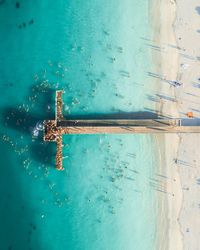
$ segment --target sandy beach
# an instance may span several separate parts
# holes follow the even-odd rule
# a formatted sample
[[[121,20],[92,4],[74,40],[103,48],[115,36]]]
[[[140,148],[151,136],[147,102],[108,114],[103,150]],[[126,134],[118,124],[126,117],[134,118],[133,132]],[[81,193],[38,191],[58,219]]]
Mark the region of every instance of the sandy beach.
[[[162,115],[176,118],[179,117],[186,117],[186,113],[190,111],[194,113],[195,117],[199,117],[199,103],[198,99],[200,92],[199,72],[198,67],[200,63],[198,56],[199,50],[199,22],[200,8],[198,0],[187,1],[179,0],[175,0],[167,1],[159,0],[152,3],[153,9],[151,15],[155,32],[153,38],[154,45],[159,46],[159,50],[152,53],[156,63],[156,72],[162,76],[156,80],[159,88],[158,92],[161,96],[160,101],[157,105],[157,112]],[[199,204],[198,200],[199,194],[198,178],[200,178],[200,167],[199,169],[200,157],[198,150],[200,147],[200,135],[194,134],[173,135],[157,136],[158,144],[162,145],[164,140],[164,146],[161,147],[161,163],[159,171],[163,174],[165,174],[167,179],[165,183],[166,192],[166,196],[159,195],[160,205],[160,213],[159,224],[163,233],[159,238],[158,249],[180,250],[179,249],[195,250],[199,249],[200,244],[199,231],[200,220],[199,217]],[[163,77],[168,80],[176,80],[182,82],[183,86],[179,88],[169,87],[161,78]],[[166,220],[161,219],[166,213]]]
[[[178,109],[180,116],[184,116],[184,113],[191,111],[194,113],[195,117],[199,117],[199,99],[200,91],[199,87],[200,81],[197,80],[200,76],[199,71],[200,60],[199,59],[199,22],[200,14],[199,10],[200,6],[200,2],[197,0],[188,1],[190,0],[183,1],[179,0],[177,2],[177,16],[175,26],[175,32],[179,47],[180,47],[183,52],[179,53],[179,61],[178,80],[184,83],[184,87],[179,90],[176,94],[179,101],[178,105]],[[200,145],[200,135],[185,135],[180,135],[180,146],[178,152],[176,167],[179,173],[181,181],[181,185],[183,196],[179,219],[180,229],[183,236],[183,249],[191,250],[195,250],[199,249],[200,243],[200,232],[199,227],[200,223],[199,212],[199,184],[198,179],[200,176],[200,167],[199,169],[200,159],[199,151]]]

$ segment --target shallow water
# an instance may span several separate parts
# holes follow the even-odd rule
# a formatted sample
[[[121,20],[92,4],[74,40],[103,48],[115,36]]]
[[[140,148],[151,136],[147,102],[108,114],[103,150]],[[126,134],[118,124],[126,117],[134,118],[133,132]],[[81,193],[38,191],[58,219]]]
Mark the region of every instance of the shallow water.
[[[42,143],[41,132],[37,138],[32,136],[34,127],[40,121],[54,117],[54,97],[56,89],[64,89],[65,116],[115,114],[138,115],[138,112],[154,109],[154,103],[150,103],[147,97],[154,91],[151,81],[147,76],[152,64],[151,53],[143,38],[148,38],[151,32],[148,20],[148,1],[124,0],[96,1],[61,1],[39,1],[29,2],[21,1],[19,5],[11,1],[6,1],[0,5],[0,31],[4,38],[0,40],[1,55],[0,60],[1,122],[1,173],[0,190],[1,194],[0,213],[1,218],[0,239],[2,249],[81,249],[137,250],[155,249],[156,241],[156,191],[148,184],[156,172],[156,150],[153,136],[141,135],[84,135],[64,137],[64,172],[58,172],[54,169],[55,145]]]

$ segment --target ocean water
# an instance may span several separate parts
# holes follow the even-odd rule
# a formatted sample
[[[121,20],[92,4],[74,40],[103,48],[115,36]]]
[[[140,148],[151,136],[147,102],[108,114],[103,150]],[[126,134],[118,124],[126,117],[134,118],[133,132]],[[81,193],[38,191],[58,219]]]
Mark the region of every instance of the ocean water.
[[[152,32],[149,22],[149,0],[99,0],[75,1],[69,0],[17,1],[0,1],[0,90],[1,96],[0,103],[1,115],[0,148],[1,152],[0,173],[0,192],[1,196],[0,209],[0,249],[19,250],[35,249],[62,250],[137,250],[156,249],[157,237],[157,202],[156,192],[149,183],[157,172],[157,161],[154,135],[64,135],[63,160],[65,170],[60,172],[55,170],[55,144],[42,142],[42,130],[34,137],[33,130],[45,119],[54,118],[54,106],[55,90],[64,89],[64,112],[66,117],[81,116],[115,115],[126,116],[150,116],[155,104],[150,101],[148,96],[155,92],[147,73],[152,70],[151,52],[144,38],[149,38]]]

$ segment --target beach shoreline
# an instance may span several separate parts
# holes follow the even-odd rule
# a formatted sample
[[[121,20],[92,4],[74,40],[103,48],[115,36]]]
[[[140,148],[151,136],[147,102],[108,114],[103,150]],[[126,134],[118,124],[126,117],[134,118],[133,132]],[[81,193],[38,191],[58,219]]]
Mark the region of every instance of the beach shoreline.
[[[180,226],[177,220],[182,206],[182,194],[180,178],[177,168],[174,167],[174,160],[177,156],[179,145],[179,137],[176,135],[167,135],[162,135],[156,136],[157,145],[160,149],[160,158],[158,172],[167,178],[163,183],[165,187],[165,195],[161,194],[158,194],[158,228],[159,233],[157,232],[157,249],[162,250],[174,250],[174,246],[176,246],[176,250],[183,249],[182,240],[182,235],[180,230]],[[160,78],[156,79],[157,89],[157,94],[164,97],[170,97],[175,98],[175,89],[163,83],[161,78],[164,77],[171,80],[177,79],[179,56],[177,49],[177,43],[174,28],[174,23],[177,17],[176,4],[174,1],[165,2],[167,1],[158,0],[152,2],[151,7],[152,9],[151,18],[153,29],[153,37],[152,41],[155,46],[158,46],[159,50],[151,52],[155,63],[155,73],[160,75]],[[170,102],[166,99],[161,97],[159,102],[156,105],[156,110],[159,115],[174,118],[179,117],[176,101]]]
[[[198,0],[189,1],[173,0],[167,2],[162,0],[157,0],[152,3],[152,11],[151,15],[154,34],[153,35],[152,43],[160,49],[152,52],[155,64],[155,73],[159,73],[161,77],[155,80],[158,87],[158,92],[161,96],[160,100],[156,105],[156,109],[158,114],[172,118],[185,117],[187,112],[193,112],[195,117],[199,117],[199,104],[198,100],[200,95],[199,85],[198,81],[199,77],[199,48],[198,44],[199,40],[199,14],[198,7],[200,8]],[[160,147],[161,153],[160,167],[159,171],[166,175],[167,179],[166,183],[166,194],[162,197],[158,195],[159,208],[158,229],[160,226],[160,231],[158,237],[157,249],[181,250],[184,249],[190,250],[199,249],[200,242],[199,237],[199,227],[200,223],[199,214],[199,205],[198,201],[199,191],[198,182],[200,174],[200,170],[198,167],[200,163],[200,157],[198,151],[200,144],[200,135],[184,134],[179,135],[165,135],[157,137],[157,147]],[[176,80],[183,83],[182,87],[177,89],[163,84],[162,77],[172,80]],[[166,216],[166,221],[161,217]]]

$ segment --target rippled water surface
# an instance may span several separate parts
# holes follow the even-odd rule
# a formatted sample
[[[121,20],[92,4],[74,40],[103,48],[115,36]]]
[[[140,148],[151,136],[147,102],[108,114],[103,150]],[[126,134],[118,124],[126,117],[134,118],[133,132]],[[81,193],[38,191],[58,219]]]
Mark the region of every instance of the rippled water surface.
[[[54,118],[54,98],[56,89],[64,89],[64,116],[116,114],[136,115],[140,111],[148,111],[155,108],[147,98],[154,90],[147,73],[151,69],[152,61],[150,52],[145,39],[150,37],[151,32],[149,24],[149,8],[147,0],[101,0],[74,1],[70,0],[44,1],[0,1],[0,8],[0,94],[1,121],[0,144],[1,155],[0,174],[0,192],[1,196],[0,209],[0,249],[19,250],[38,249],[58,250],[62,249],[77,250],[138,250],[155,249],[156,216],[155,191],[149,186],[149,180],[156,172],[156,151],[154,137],[145,135],[65,135],[63,149],[65,170],[59,173],[55,169],[55,145],[51,143],[47,144],[42,141],[42,131],[36,132],[41,120]]]

